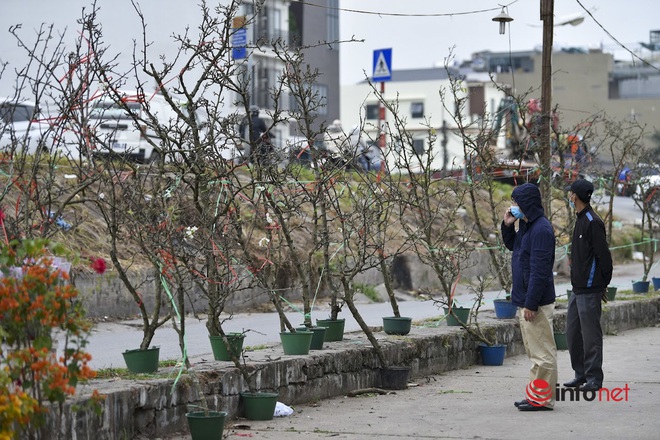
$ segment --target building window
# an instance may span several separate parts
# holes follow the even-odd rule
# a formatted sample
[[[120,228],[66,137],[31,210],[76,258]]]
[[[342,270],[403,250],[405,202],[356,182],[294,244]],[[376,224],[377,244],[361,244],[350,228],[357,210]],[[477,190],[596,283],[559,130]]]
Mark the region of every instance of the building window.
[[[339,0],[328,0],[327,17],[327,40],[332,50],[338,50],[339,48],[338,39],[339,41]]]
[[[371,120],[375,120],[379,119],[379,104],[370,104],[366,106],[366,119]]]
[[[421,138],[417,138],[419,139],[413,139],[413,149],[414,153],[418,155],[422,155],[425,154],[425,139]]]
[[[422,102],[412,102],[411,105],[411,114],[412,118],[423,118],[424,116],[424,103]]]

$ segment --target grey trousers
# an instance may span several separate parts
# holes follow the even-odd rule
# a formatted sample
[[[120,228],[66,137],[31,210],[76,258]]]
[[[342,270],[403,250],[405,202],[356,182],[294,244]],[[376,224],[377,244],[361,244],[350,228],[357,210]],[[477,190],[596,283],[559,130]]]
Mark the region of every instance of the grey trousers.
[[[596,293],[573,294],[569,300],[566,321],[566,331],[567,343],[573,371],[574,369],[576,379],[584,380],[588,383],[602,386],[603,380],[603,372],[602,368],[603,358],[603,335],[600,321],[602,310],[602,292]]]

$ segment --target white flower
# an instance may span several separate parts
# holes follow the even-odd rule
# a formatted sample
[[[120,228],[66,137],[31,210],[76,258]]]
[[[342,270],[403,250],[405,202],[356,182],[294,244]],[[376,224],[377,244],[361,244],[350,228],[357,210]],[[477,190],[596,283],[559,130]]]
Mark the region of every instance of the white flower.
[[[198,230],[198,227],[194,227],[186,227],[184,231],[187,239],[193,239],[194,237],[195,232]]]
[[[266,222],[270,224],[274,223],[273,222],[272,218],[269,213],[266,213]]]
[[[267,237],[263,237],[259,242],[259,246],[262,247],[266,247],[268,245],[270,241]]]

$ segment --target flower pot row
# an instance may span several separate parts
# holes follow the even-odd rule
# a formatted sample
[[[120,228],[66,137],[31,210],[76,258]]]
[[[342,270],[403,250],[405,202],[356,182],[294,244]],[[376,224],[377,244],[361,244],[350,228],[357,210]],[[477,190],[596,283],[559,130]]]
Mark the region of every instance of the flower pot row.
[[[307,354],[310,349],[321,349],[327,337],[333,340],[339,341],[343,339],[344,319],[334,321],[330,320],[318,320],[318,327],[298,327],[295,332],[281,332],[280,336],[284,353],[291,355]],[[227,413],[211,411],[206,413],[202,411],[186,413],[192,440],[219,440],[223,438],[224,423]],[[240,402],[243,416],[249,420],[271,420],[274,416],[279,394],[275,392],[260,392],[240,392]],[[228,361],[234,356],[240,356],[242,350],[245,337],[244,333],[229,333],[224,336],[209,336],[215,360]]]
[[[186,413],[186,416],[192,440],[222,440],[225,422],[228,413],[223,411],[195,411]],[[278,393],[268,392],[245,392],[240,394],[244,417],[250,420],[271,420],[274,416],[275,410],[277,403]]]

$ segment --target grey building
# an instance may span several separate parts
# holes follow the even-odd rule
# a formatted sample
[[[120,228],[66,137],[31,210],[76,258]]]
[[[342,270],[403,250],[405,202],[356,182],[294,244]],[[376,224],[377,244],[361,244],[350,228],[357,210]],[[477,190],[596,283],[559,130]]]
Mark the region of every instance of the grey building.
[[[278,99],[277,108],[285,112],[292,112],[288,124],[278,123],[271,131],[275,136],[275,143],[282,147],[291,137],[300,136],[296,112],[299,108],[298,100],[284,88],[280,94],[274,95],[273,91],[282,86],[282,76],[287,70],[287,60],[274,52],[276,44],[279,51],[283,48],[290,53],[300,50],[304,57],[303,70],[318,71],[318,75],[312,84],[308,84],[317,96],[320,104],[314,113],[312,129],[318,131],[340,117],[339,52],[339,15],[338,0],[318,0],[311,4],[300,1],[278,0],[265,0],[261,2],[247,0],[242,6],[240,14],[246,16],[248,44],[254,47],[243,62],[242,71],[249,88],[246,98],[250,101],[243,104],[243,98],[236,92],[233,99],[242,109],[250,105],[256,105],[262,110],[260,116],[269,121],[269,114],[276,106],[272,99]]]
[[[660,129],[660,62],[645,63],[639,60],[622,62],[614,60],[613,55],[599,50],[586,50],[578,48],[555,50],[552,56],[552,105],[557,107],[561,127],[568,131],[586,121],[590,116],[603,112],[616,119],[634,121],[646,126],[649,133]],[[527,51],[507,53],[480,52],[474,55],[470,63],[473,68],[495,73],[499,83],[515,85],[513,92],[516,96],[526,95],[526,100],[541,98],[541,77],[542,55],[540,51]]]
[[[319,74],[313,88],[322,98],[323,107],[319,109],[314,125],[316,130],[320,125],[327,125],[340,117],[340,89],[339,58],[340,54],[339,33],[339,0],[315,0],[314,5],[303,2],[292,2],[289,8],[289,24],[290,40],[293,45],[305,47],[304,52],[305,62],[312,69],[318,69]]]

